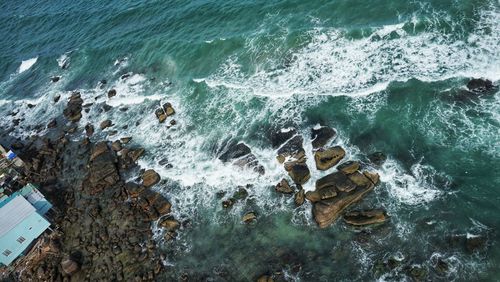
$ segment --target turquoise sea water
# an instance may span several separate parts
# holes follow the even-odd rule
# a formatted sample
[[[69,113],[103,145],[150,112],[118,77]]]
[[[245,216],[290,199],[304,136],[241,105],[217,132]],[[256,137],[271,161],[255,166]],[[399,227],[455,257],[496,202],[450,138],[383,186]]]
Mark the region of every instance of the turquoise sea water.
[[[500,279],[500,215],[500,94],[464,99],[461,92],[471,77],[486,77],[498,85],[500,78],[500,3],[494,0],[374,1],[232,1],[5,1],[0,3],[0,129],[14,137],[30,136],[37,125],[61,114],[65,103],[52,103],[55,94],[67,98],[72,90],[80,90],[85,101],[96,103],[79,124],[95,123],[110,117],[120,130],[116,137],[133,136],[133,144],[147,148],[147,154],[138,165],[157,170],[168,183],[156,187],[172,201],[174,216],[188,221],[175,241],[163,242],[161,230],[156,236],[166,255],[166,280],[176,280],[184,274],[194,281],[250,281],[265,273],[283,272],[288,281],[411,280],[419,270],[424,280],[493,281]],[[356,207],[385,207],[391,221],[379,227],[355,229],[339,221],[327,229],[319,229],[312,220],[310,203],[296,209],[292,197],[277,195],[272,188],[286,173],[277,162],[269,139],[271,132],[293,126],[304,135],[309,167],[313,168],[309,130],[318,124],[334,127],[340,136],[331,143],[345,147],[348,159],[363,159],[375,150],[388,154],[388,161],[377,170],[383,183]],[[229,139],[246,142],[267,171],[264,176],[223,163],[216,159]],[[169,101],[175,106],[177,125],[169,129],[157,122],[153,111],[160,103]],[[239,185],[248,185],[249,197],[229,210],[223,209],[217,192],[233,193]],[[469,252],[463,240],[476,236],[485,237],[485,247]],[[249,226],[241,223],[241,216],[249,210],[258,213],[258,222]],[[303,188],[313,190],[315,181],[327,173],[312,170],[312,178]],[[24,118],[19,127],[12,127],[11,111],[19,111]],[[117,96],[109,100],[105,94],[109,88],[117,89]],[[114,107],[108,113],[97,110],[106,103]],[[60,82],[51,83],[50,76],[61,76]],[[173,167],[158,164],[166,158]],[[108,80],[103,88],[98,84],[102,79]],[[132,74],[125,80],[119,78],[125,73]],[[96,140],[107,135],[99,131]],[[31,110],[27,103],[37,104]]]

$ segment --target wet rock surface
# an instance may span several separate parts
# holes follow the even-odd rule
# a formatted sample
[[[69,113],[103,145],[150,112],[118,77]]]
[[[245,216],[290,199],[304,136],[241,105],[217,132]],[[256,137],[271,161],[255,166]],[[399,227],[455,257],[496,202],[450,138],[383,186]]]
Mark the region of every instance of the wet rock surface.
[[[327,170],[339,163],[344,157],[345,155],[345,151],[342,147],[338,146],[337,146],[325,149],[321,149],[315,152],[314,157],[316,164],[316,168],[319,170]]]
[[[361,211],[351,211],[345,214],[343,218],[346,223],[351,225],[360,226],[381,223],[385,222],[387,219],[387,215],[385,211],[381,209],[373,209],[375,210]]]

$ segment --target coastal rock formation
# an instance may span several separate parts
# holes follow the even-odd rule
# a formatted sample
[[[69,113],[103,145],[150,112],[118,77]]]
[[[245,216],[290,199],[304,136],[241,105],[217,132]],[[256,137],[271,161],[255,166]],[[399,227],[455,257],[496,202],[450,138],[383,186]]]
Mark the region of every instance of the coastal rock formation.
[[[115,89],[110,89],[107,94],[108,96],[108,98],[112,98],[112,97],[116,96],[117,92]]]
[[[342,147],[338,146],[337,146],[325,149],[320,149],[315,152],[314,156],[316,164],[316,168],[319,170],[326,170],[334,166],[340,162],[344,157],[345,155],[345,151]]]
[[[287,194],[291,194],[294,192],[292,188],[290,186],[287,180],[286,179],[282,179],[275,187],[276,192]]]
[[[219,160],[223,162],[232,162],[236,166],[243,168],[250,168],[261,175],[265,174],[265,170],[263,166],[259,162],[254,154],[251,153],[251,149],[246,144],[242,143],[235,143],[233,142],[228,145],[226,150],[219,156]]]
[[[360,169],[360,163],[357,161],[347,161],[337,166],[337,170],[338,170],[345,174],[351,174],[355,172]]]
[[[112,126],[112,121],[108,119],[103,121],[102,121],[100,125],[101,130],[103,130],[107,128]]]
[[[142,176],[143,185],[146,187],[150,187],[158,183],[161,179],[158,173],[155,171],[151,169],[149,169],[144,172]]]
[[[290,139],[278,149],[277,154],[277,159],[280,163],[284,163],[288,159],[292,159],[293,161],[304,162],[305,160],[305,151],[303,148],[303,139],[301,135],[296,135]]]
[[[366,194],[372,190],[378,182],[378,174],[367,172],[363,173],[356,171],[350,174],[346,174],[340,171],[328,175],[320,179],[316,183],[316,190],[308,192],[306,196],[313,204],[313,215],[315,220],[321,228],[327,227],[337,219],[341,212],[354,203],[362,199]]]
[[[475,78],[470,80],[467,84],[467,88],[471,91],[475,92],[476,93],[486,93],[496,88],[490,80],[486,79],[479,79]]]
[[[271,140],[271,144],[273,148],[277,148],[279,147],[291,138],[297,134],[297,130],[294,128],[285,128],[271,134],[270,138]]]
[[[387,156],[384,153],[380,152],[375,152],[369,155],[368,156],[369,161],[373,164],[377,166],[382,166],[385,162],[387,160]]]
[[[165,122],[166,118],[175,114],[175,111],[172,105],[170,105],[172,104],[167,102],[160,107],[155,110],[155,115],[159,121],[161,123]]]
[[[331,139],[335,139],[336,135],[336,131],[333,129],[329,127],[325,126],[322,126],[318,127],[312,128],[311,133],[312,144],[314,149],[324,147]]]
[[[73,122],[78,122],[82,117],[81,111],[82,111],[83,100],[79,92],[74,92],[69,99],[66,107],[63,112],[64,116],[69,120]]]
[[[305,193],[304,189],[301,188],[297,193],[295,193],[294,197],[294,201],[296,205],[297,206],[301,206],[305,201]]]
[[[301,163],[297,162],[289,166],[289,169],[287,169],[289,175],[296,184],[304,185],[310,178],[311,177],[310,172],[308,167],[305,163]]]
[[[375,210],[361,211],[352,211],[345,214],[343,218],[346,223],[357,226],[361,226],[385,222],[387,218],[386,212],[381,209],[373,209]]]

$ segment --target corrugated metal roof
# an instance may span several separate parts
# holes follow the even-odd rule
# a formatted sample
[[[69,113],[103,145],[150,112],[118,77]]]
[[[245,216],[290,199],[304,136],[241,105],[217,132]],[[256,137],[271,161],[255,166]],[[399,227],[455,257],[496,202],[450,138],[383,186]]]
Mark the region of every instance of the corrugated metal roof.
[[[22,196],[17,196],[0,209],[0,238],[34,212],[36,211],[34,207]]]

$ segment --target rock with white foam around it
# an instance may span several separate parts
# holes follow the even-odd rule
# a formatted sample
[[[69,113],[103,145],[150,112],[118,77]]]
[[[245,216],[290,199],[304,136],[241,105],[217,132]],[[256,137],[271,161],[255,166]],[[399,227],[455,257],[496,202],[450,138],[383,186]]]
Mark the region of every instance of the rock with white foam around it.
[[[315,220],[321,228],[325,228],[334,222],[344,210],[356,202],[364,198],[366,194],[373,190],[379,181],[379,177],[377,173],[365,172],[362,173],[358,171],[347,175],[340,171],[328,175],[320,179],[316,183],[316,190],[307,192],[306,197],[313,202],[313,215]]]
[[[311,133],[312,142],[313,148],[320,148],[326,145],[330,140],[335,139],[336,135],[336,131],[333,129],[329,127],[325,126],[320,126],[312,128]]]

